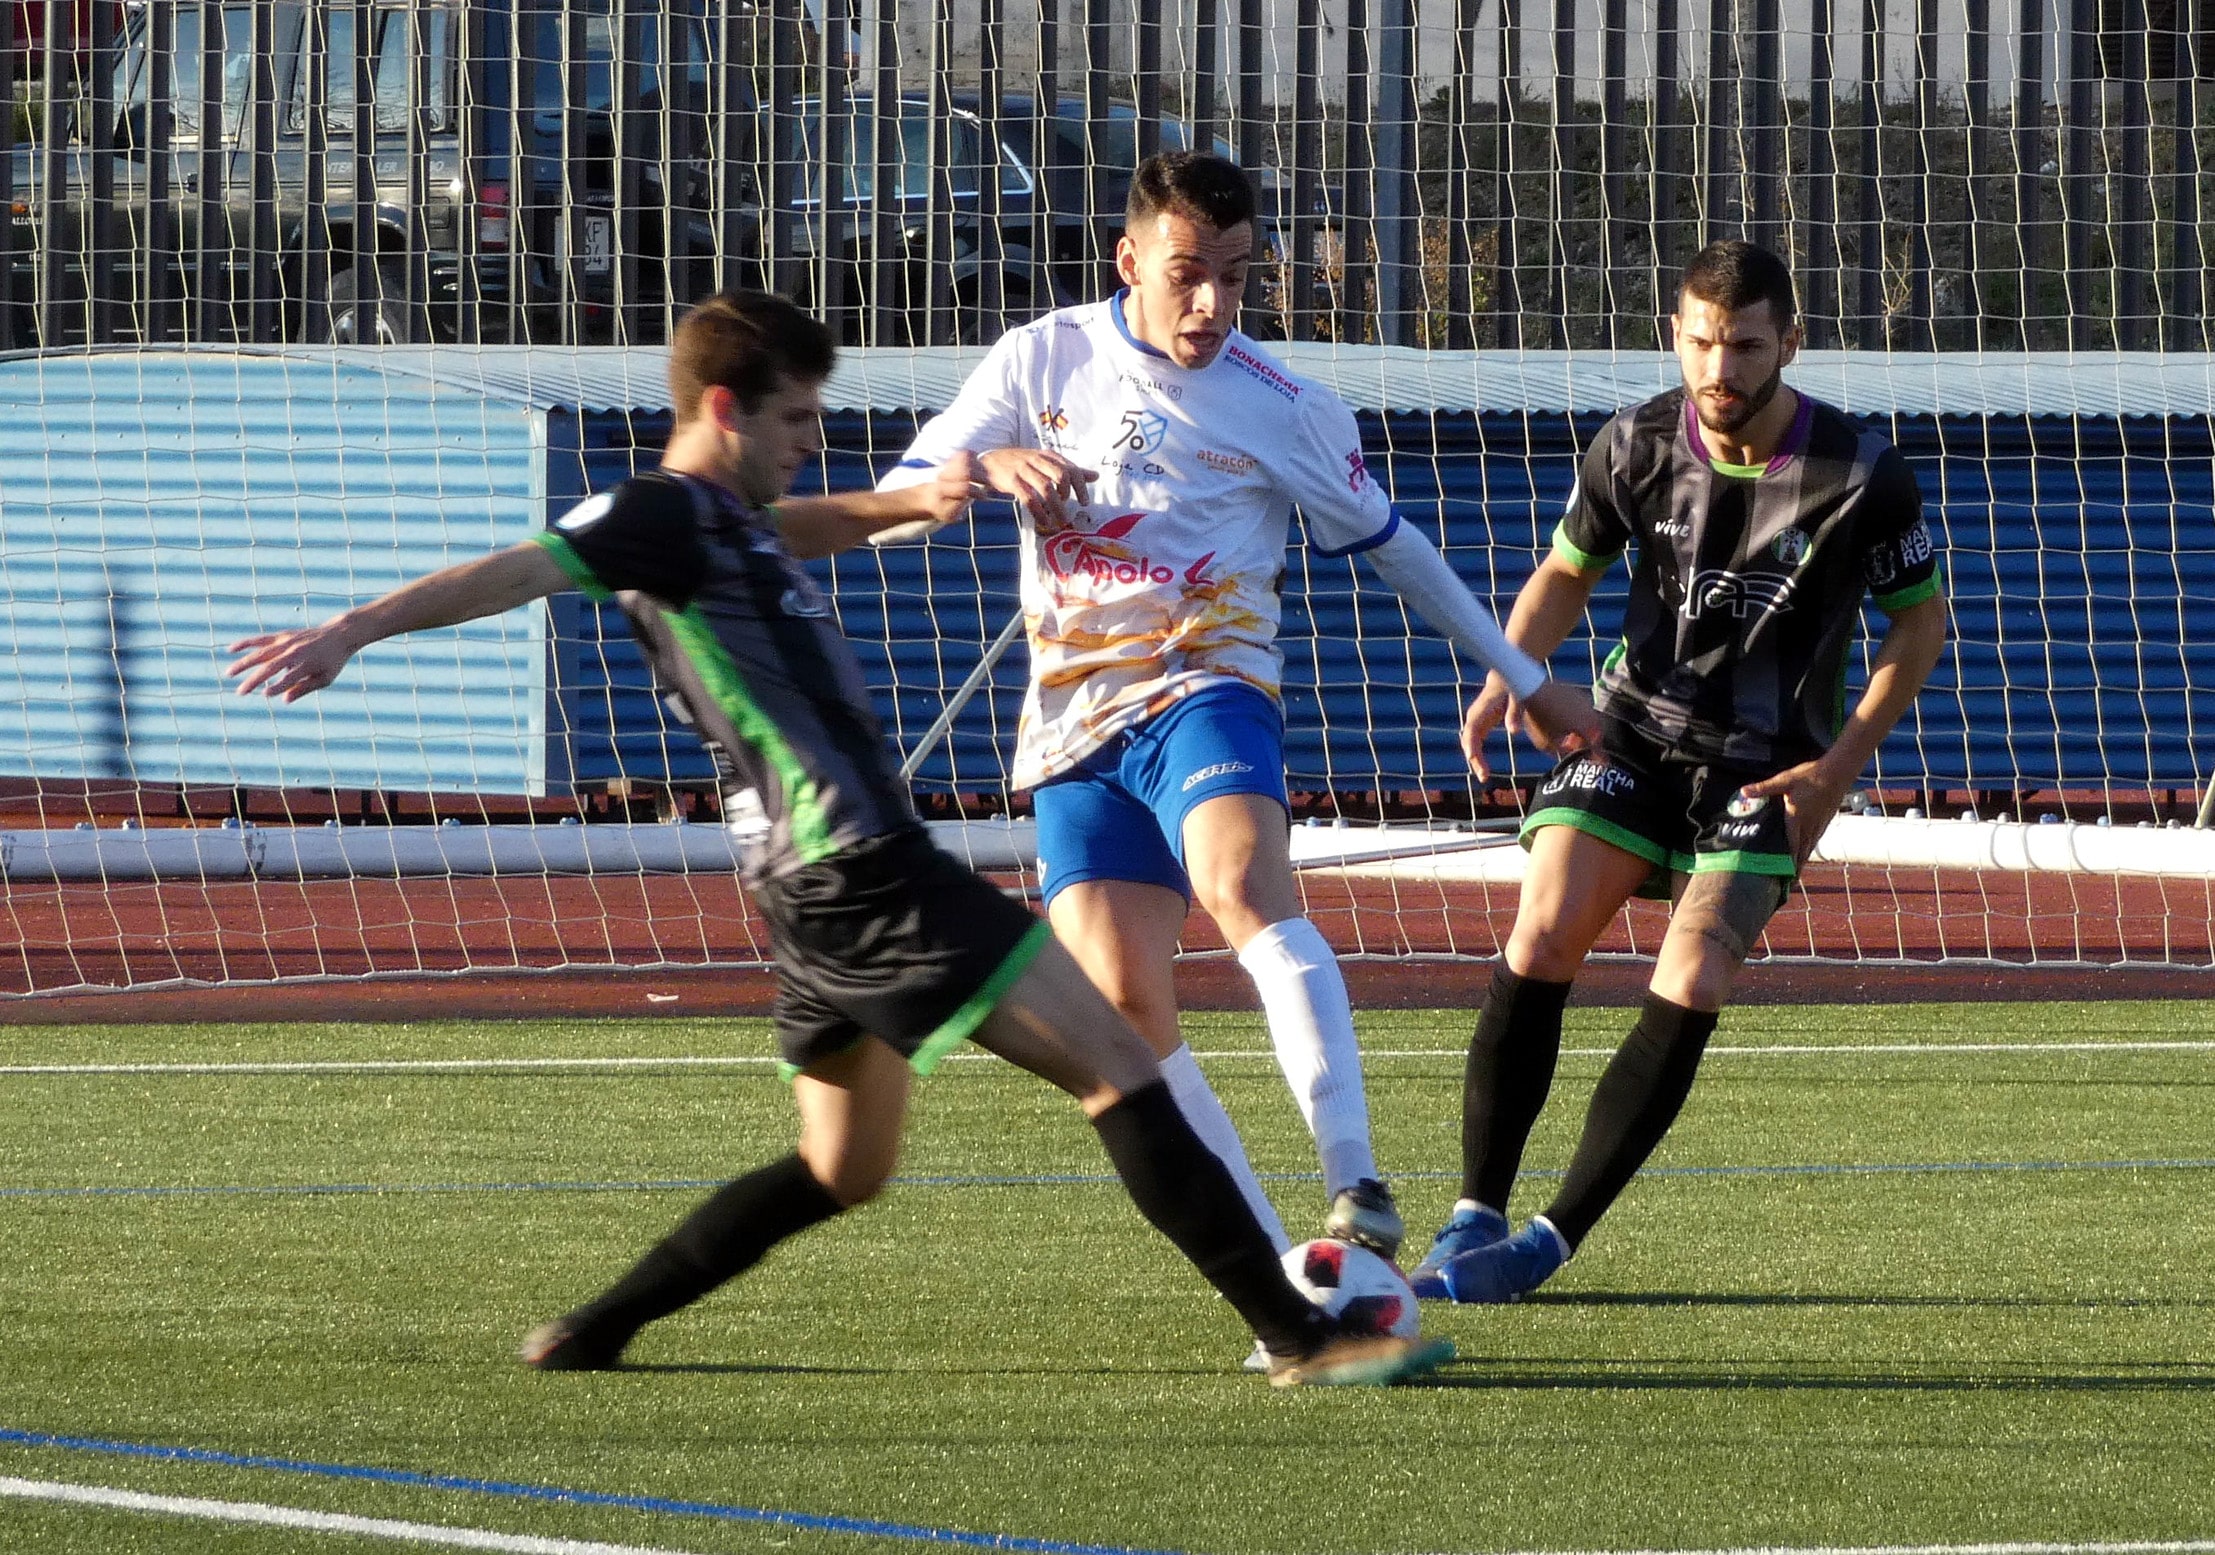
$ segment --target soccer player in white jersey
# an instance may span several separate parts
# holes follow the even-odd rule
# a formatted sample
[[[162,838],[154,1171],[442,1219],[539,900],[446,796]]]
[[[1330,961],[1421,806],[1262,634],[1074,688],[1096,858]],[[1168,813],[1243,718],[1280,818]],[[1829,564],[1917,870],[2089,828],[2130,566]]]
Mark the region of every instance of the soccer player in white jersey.
[[[1008,333],[882,484],[920,482],[957,453],[976,454],[993,485],[1021,503],[1022,592],[1033,670],[1018,733],[1013,782],[1034,795],[1042,891],[1055,932],[1155,1048],[1184,1112],[1237,1176],[1263,1222],[1287,1242],[1238,1137],[1178,1033],[1172,964],[1191,899],[1207,909],[1255,983],[1282,1070],[1316,1140],[1328,1195],[1325,1232],[1394,1254],[1404,1226],[1373,1155],[1351,1008],[1333,950],[1304,915],[1290,862],[1277,631],[1290,516],[1300,510],[1310,546],[1326,557],[1362,553],[1403,600],[1513,687],[1521,723],[1548,749],[1598,736],[1591,702],[1513,646],[1427,538],[1402,520],[1366,466],[1353,413],[1331,390],[1290,373],[1235,327],[1253,244],[1253,203],[1244,174],[1218,157],[1178,151],[1151,158],[1135,174],[1116,260],[1124,288],[1107,302],[1064,309]]]

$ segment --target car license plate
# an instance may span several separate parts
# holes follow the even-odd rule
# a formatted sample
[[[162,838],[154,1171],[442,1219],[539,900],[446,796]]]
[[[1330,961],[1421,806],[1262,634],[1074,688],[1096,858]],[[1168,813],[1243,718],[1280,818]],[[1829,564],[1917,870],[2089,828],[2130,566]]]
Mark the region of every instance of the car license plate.
[[[577,256],[586,275],[608,275],[612,269],[612,215],[587,213],[581,219],[582,249]],[[560,232],[564,260],[569,257],[567,252],[571,237],[570,224],[564,221]]]

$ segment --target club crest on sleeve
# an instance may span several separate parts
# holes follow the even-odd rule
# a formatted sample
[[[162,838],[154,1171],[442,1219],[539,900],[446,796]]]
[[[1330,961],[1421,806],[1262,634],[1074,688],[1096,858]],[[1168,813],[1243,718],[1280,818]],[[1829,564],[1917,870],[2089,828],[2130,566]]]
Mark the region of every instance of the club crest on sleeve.
[[[555,527],[560,531],[573,533],[585,529],[606,516],[613,508],[613,493],[603,493],[584,499],[556,521]]]

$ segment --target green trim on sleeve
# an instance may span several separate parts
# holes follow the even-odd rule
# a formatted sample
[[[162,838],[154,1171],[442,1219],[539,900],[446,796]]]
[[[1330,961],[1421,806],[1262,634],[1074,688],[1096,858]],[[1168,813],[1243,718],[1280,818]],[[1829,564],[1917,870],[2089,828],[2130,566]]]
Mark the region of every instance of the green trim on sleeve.
[[[1935,568],[1931,577],[1892,594],[1882,594],[1874,596],[1876,606],[1889,616],[1938,596],[1940,589],[1940,577]]]
[[[1033,925],[970,999],[940,1024],[918,1047],[907,1062],[916,1074],[928,1076],[948,1052],[969,1038],[1005,997],[1011,987],[1027,972],[1052,936],[1051,926],[1043,918]]]
[[[1551,540],[1552,550],[1580,571],[1592,571],[1605,569],[1621,556],[1621,551],[1605,556],[1596,556],[1583,550],[1567,537],[1565,521],[1557,525]]]
[[[608,600],[614,598],[613,591],[608,589],[565,537],[553,531],[541,531],[529,537],[554,558],[576,587],[596,600]]]

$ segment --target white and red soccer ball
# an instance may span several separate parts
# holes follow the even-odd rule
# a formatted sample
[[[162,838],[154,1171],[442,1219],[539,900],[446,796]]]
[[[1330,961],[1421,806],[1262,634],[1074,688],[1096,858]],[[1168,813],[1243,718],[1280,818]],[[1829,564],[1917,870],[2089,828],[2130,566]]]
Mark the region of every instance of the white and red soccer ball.
[[[1293,1286],[1326,1312],[1339,1319],[1343,1331],[1367,1335],[1416,1336],[1419,1324],[1417,1298],[1397,1266],[1370,1249],[1338,1240],[1318,1239],[1295,1246],[1283,1255],[1283,1266]]]

